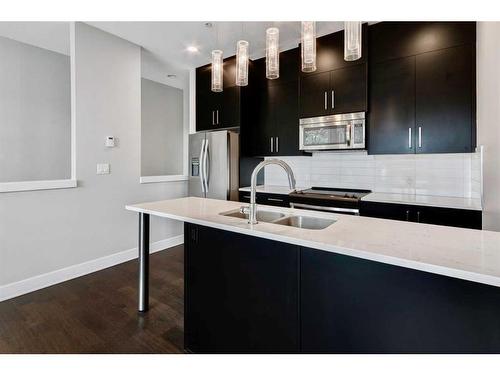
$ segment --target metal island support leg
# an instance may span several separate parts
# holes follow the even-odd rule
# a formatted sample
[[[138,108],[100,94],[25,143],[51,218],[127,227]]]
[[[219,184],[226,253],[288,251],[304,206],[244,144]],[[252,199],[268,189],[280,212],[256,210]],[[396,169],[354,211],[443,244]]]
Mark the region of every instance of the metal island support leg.
[[[138,309],[140,313],[146,312],[149,308],[149,247],[150,225],[150,214],[139,213],[139,242],[138,246],[139,256],[139,274],[138,297]]]

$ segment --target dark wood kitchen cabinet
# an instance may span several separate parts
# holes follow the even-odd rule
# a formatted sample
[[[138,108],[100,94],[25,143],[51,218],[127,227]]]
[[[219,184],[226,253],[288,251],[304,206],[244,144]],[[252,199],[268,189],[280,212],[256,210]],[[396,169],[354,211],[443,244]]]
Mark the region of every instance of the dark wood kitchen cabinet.
[[[450,153],[473,152],[476,144],[475,85],[475,23],[442,23],[428,22],[392,23],[379,23],[370,27],[370,55],[368,133],[368,150],[369,154],[420,153]]]
[[[367,79],[366,64],[358,64],[328,72],[306,75],[301,76],[300,91],[300,117],[303,118],[321,116],[344,113],[361,112],[366,111],[367,107],[366,103],[367,99]]]
[[[356,353],[360,354],[407,353],[498,353],[500,349],[500,325],[496,316],[500,310],[499,288],[496,287],[396,266],[309,248],[301,248],[301,285],[300,289],[301,353]]]
[[[300,81],[300,117],[304,118],[320,116],[324,116],[331,113],[330,72],[324,72],[322,73],[309,73],[311,74],[301,76]]]
[[[284,207],[290,207],[290,196],[283,194],[277,194],[261,193],[257,192],[256,195],[256,203],[266,205]],[[240,191],[239,194],[239,202],[250,203],[250,192]]]
[[[196,353],[294,353],[299,351],[299,325],[298,294],[299,277],[298,273],[299,247],[293,245],[191,224],[185,224],[185,347],[188,351]]]
[[[415,56],[401,58],[378,63],[370,65],[370,76],[369,103],[370,111],[368,115],[369,153],[374,154],[396,154],[415,153],[414,141],[415,123]]]
[[[246,152],[249,156],[284,156],[303,155],[299,148],[298,90],[298,74],[300,58],[299,49],[297,48],[280,53],[280,78],[273,80],[268,80],[265,75],[265,58],[253,61],[249,85],[251,86],[251,98],[247,108],[250,119],[242,131],[242,141],[251,145]]]
[[[475,229],[482,229],[482,212],[478,210],[473,210],[425,206],[365,201],[360,201],[360,215],[371,217],[404,221],[457,227]]]
[[[475,144],[473,136],[475,124],[475,49],[472,45],[463,45],[442,50],[420,54],[416,56],[416,153],[447,153],[473,152]]]
[[[344,30],[322,36],[317,38],[316,43],[317,66],[316,73],[326,72],[359,64],[363,64],[368,62],[368,26],[366,23],[362,25],[362,53],[361,58],[355,61],[344,61]],[[302,73],[302,75],[306,75],[309,73]]]
[[[185,268],[185,297],[184,342],[186,351],[197,353],[438,353],[500,353],[500,291],[497,287],[423,271],[401,266],[295,245],[198,225],[186,223],[184,228]],[[403,254],[405,244],[401,244]]]
[[[367,26],[363,24],[363,35],[362,58],[356,61],[344,61],[344,32],[340,31],[317,39],[317,70],[313,73],[300,73],[300,108],[299,112],[300,118],[304,118],[354,112],[365,112],[367,108],[367,53],[368,49],[366,44],[367,36]]]
[[[224,59],[223,92],[211,92],[211,65],[209,64],[196,69],[196,131],[205,131],[218,130],[223,128],[236,127],[240,126],[243,101],[246,88],[235,86],[235,58],[232,57]]]

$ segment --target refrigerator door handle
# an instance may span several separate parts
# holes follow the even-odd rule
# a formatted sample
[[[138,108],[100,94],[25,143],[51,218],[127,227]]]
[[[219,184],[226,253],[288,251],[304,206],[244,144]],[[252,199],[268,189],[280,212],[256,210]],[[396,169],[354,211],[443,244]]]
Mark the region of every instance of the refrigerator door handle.
[[[200,163],[199,174],[201,186],[201,189],[202,193],[205,193],[204,172],[204,165],[203,163],[204,157],[205,139],[203,139],[202,142],[199,160]]]
[[[208,161],[209,153],[209,143],[208,139],[204,141],[206,142],[205,143],[204,161],[203,164],[204,172],[203,172],[205,184],[205,192],[208,193],[209,177],[210,170],[209,167],[209,159]]]

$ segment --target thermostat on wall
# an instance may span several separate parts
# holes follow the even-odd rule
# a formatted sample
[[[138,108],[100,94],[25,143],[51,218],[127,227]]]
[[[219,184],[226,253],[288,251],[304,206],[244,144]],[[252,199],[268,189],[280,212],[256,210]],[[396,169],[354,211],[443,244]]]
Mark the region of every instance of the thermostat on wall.
[[[115,147],[115,138],[112,136],[108,136],[106,137],[106,141],[105,143],[106,147]]]

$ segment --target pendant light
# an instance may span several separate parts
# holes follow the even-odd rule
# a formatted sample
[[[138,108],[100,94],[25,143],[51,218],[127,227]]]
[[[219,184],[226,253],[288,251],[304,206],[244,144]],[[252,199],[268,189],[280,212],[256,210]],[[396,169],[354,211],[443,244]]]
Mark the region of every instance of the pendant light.
[[[248,62],[249,58],[248,53],[249,43],[244,40],[240,40],[237,42],[236,61],[236,86],[248,86]]]
[[[242,40],[238,40],[236,48],[236,82],[235,82],[237,86],[248,86],[248,73],[249,55],[248,48],[249,50],[249,45],[248,41]],[[244,24],[245,23],[241,22],[241,37],[244,38]]]
[[[271,79],[275,79],[279,78],[279,29],[275,27],[271,27],[266,30],[266,78]]]
[[[223,92],[223,51],[219,50],[213,50],[212,53],[211,88],[212,92]]]
[[[362,40],[362,23],[359,21],[351,21],[345,22],[344,41],[344,61],[353,61],[357,60],[361,58]]]
[[[316,69],[316,40],[315,21],[301,21],[301,46],[302,68],[302,72],[314,72]]]
[[[216,49],[211,52],[211,90],[214,92],[223,92],[223,51]],[[218,29],[216,24],[215,30],[216,36],[216,47],[219,43],[218,36]]]

